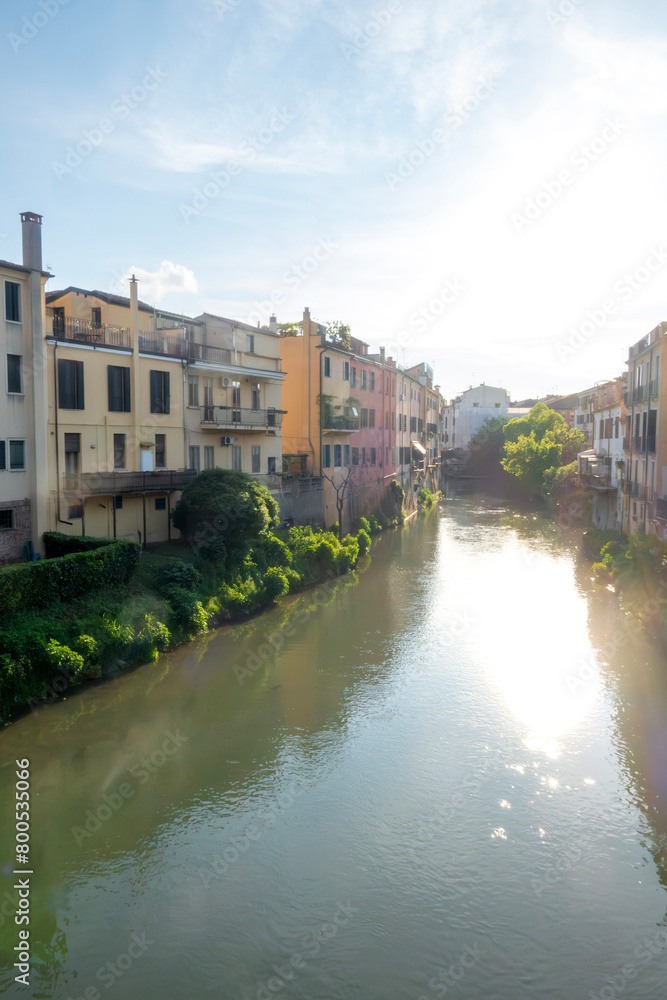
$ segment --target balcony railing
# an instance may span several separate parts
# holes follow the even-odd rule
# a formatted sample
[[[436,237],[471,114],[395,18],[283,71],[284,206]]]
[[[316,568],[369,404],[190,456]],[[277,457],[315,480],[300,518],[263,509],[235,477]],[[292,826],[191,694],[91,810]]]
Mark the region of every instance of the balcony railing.
[[[138,350],[142,353],[147,353],[179,358],[187,358],[189,355],[188,349],[191,345],[182,337],[168,337],[159,333],[138,333]]]
[[[649,398],[656,398],[659,394],[659,388],[658,381],[654,379],[650,381],[649,386],[648,392]]]
[[[270,409],[259,409],[219,406],[203,406],[201,410],[201,424],[204,429],[230,429],[237,430],[276,429],[282,427],[282,412]]]
[[[655,516],[662,521],[667,521],[667,497],[655,497]]]
[[[323,418],[323,430],[331,432],[351,432],[360,430],[360,423],[359,418],[344,416],[333,416],[325,414]]]
[[[64,317],[54,314],[53,308],[47,307],[46,312],[46,336],[51,336],[60,340],[66,340],[80,343],[105,345],[109,346],[131,348],[131,334],[128,328],[105,324],[95,324],[90,321]]]
[[[196,470],[159,470],[150,472],[108,472],[73,474],[63,474],[63,492],[75,494],[79,496],[92,495],[108,496],[133,493],[137,494],[169,491],[182,488],[196,476]]]
[[[634,403],[638,404],[645,402],[648,396],[648,387],[645,385],[641,385],[636,387],[635,388],[633,394]]]

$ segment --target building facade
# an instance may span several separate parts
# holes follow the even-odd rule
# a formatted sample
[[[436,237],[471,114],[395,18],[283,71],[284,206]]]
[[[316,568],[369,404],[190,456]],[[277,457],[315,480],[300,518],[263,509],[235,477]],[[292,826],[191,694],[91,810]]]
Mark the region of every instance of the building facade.
[[[597,386],[591,400],[592,422],[592,447],[578,455],[580,477],[592,491],[591,517],[596,528],[620,530],[623,517],[623,477],[625,462],[624,439],[626,420],[624,396],[626,380],[623,376]]]
[[[469,388],[443,407],[443,423],[444,445],[446,449],[467,449],[473,435],[479,431],[487,419],[507,417],[510,406],[510,396],[504,388],[482,385]]]

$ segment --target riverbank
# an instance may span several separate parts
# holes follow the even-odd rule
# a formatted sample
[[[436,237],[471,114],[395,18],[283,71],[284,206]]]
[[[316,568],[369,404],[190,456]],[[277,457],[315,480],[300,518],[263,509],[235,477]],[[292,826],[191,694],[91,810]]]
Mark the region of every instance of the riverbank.
[[[161,653],[174,649],[210,629],[249,618],[275,603],[280,598],[353,571],[371,549],[371,536],[404,523],[400,515],[392,519],[361,519],[356,531],[340,540],[334,532],[302,527],[272,532],[252,546],[238,564],[228,565],[203,558],[196,545],[168,544],[140,554],[137,546],[126,542],[111,544],[105,539],[74,539],[54,533],[50,540],[52,557],[30,566],[13,567],[0,573],[0,593],[15,594],[6,603],[0,623],[0,721],[7,723],[27,709],[61,697],[80,684],[109,678],[130,667],[156,661]],[[91,588],[76,587],[76,574],[69,589],[34,595],[22,602],[16,590],[19,580],[26,595],[37,589],[35,579],[55,580],[55,586],[83,562]],[[89,570],[103,552],[107,564],[119,547],[131,566],[122,579],[118,574],[93,579]]]

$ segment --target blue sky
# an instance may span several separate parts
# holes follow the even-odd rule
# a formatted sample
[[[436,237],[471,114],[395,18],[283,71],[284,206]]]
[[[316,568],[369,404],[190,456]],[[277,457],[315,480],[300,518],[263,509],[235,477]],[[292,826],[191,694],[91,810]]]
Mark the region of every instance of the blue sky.
[[[280,322],[299,318],[305,304],[319,321],[348,321],[355,335],[407,362],[430,361],[446,396],[481,381],[506,386],[516,398],[554,390],[569,392],[620,373],[629,346],[667,316],[667,184],[667,25],[660,5],[592,0],[453,0],[360,0],[116,0],[111,5],[84,0],[13,0],[0,8],[0,74],[5,122],[0,170],[0,258],[20,259],[19,211],[43,213],[45,260],[56,276],[48,287],[80,286],[126,291],[126,274],[137,271],[142,299],[191,314],[206,310],[254,322],[275,310]]]

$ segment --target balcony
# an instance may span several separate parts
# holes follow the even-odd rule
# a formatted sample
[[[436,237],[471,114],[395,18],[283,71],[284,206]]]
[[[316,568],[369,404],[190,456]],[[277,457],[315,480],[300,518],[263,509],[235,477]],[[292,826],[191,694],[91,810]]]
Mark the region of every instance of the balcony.
[[[138,349],[140,353],[162,355],[181,359],[188,358],[189,354],[188,349],[191,345],[182,337],[169,337],[159,333],[140,333],[138,335]]]
[[[658,381],[654,379],[655,380],[650,381],[648,388],[648,394],[649,398],[657,398],[659,395],[659,386]]]
[[[359,431],[360,427],[360,423],[359,418],[348,416],[334,416],[325,414],[323,418],[323,433],[347,433]]]
[[[201,408],[201,430],[214,430],[227,429],[237,431],[275,430],[281,428],[282,422],[282,411],[267,409],[256,409],[236,407],[216,406],[206,406]]]
[[[95,324],[90,321],[64,317],[58,314],[54,314],[54,308],[46,307],[46,336],[65,341],[71,341],[77,343],[126,348],[131,348],[131,334],[128,328],[105,324]]]
[[[645,385],[636,386],[633,393],[633,400],[635,404],[639,404],[645,402],[648,397],[648,387]]]
[[[667,497],[655,497],[655,514],[656,518],[663,521],[667,521]]]
[[[72,474],[63,474],[63,489],[66,494],[73,494],[80,497],[96,495],[103,496],[130,494],[160,493],[181,489],[196,476],[196,470],[159,470],[150,472],[107,472]]]

